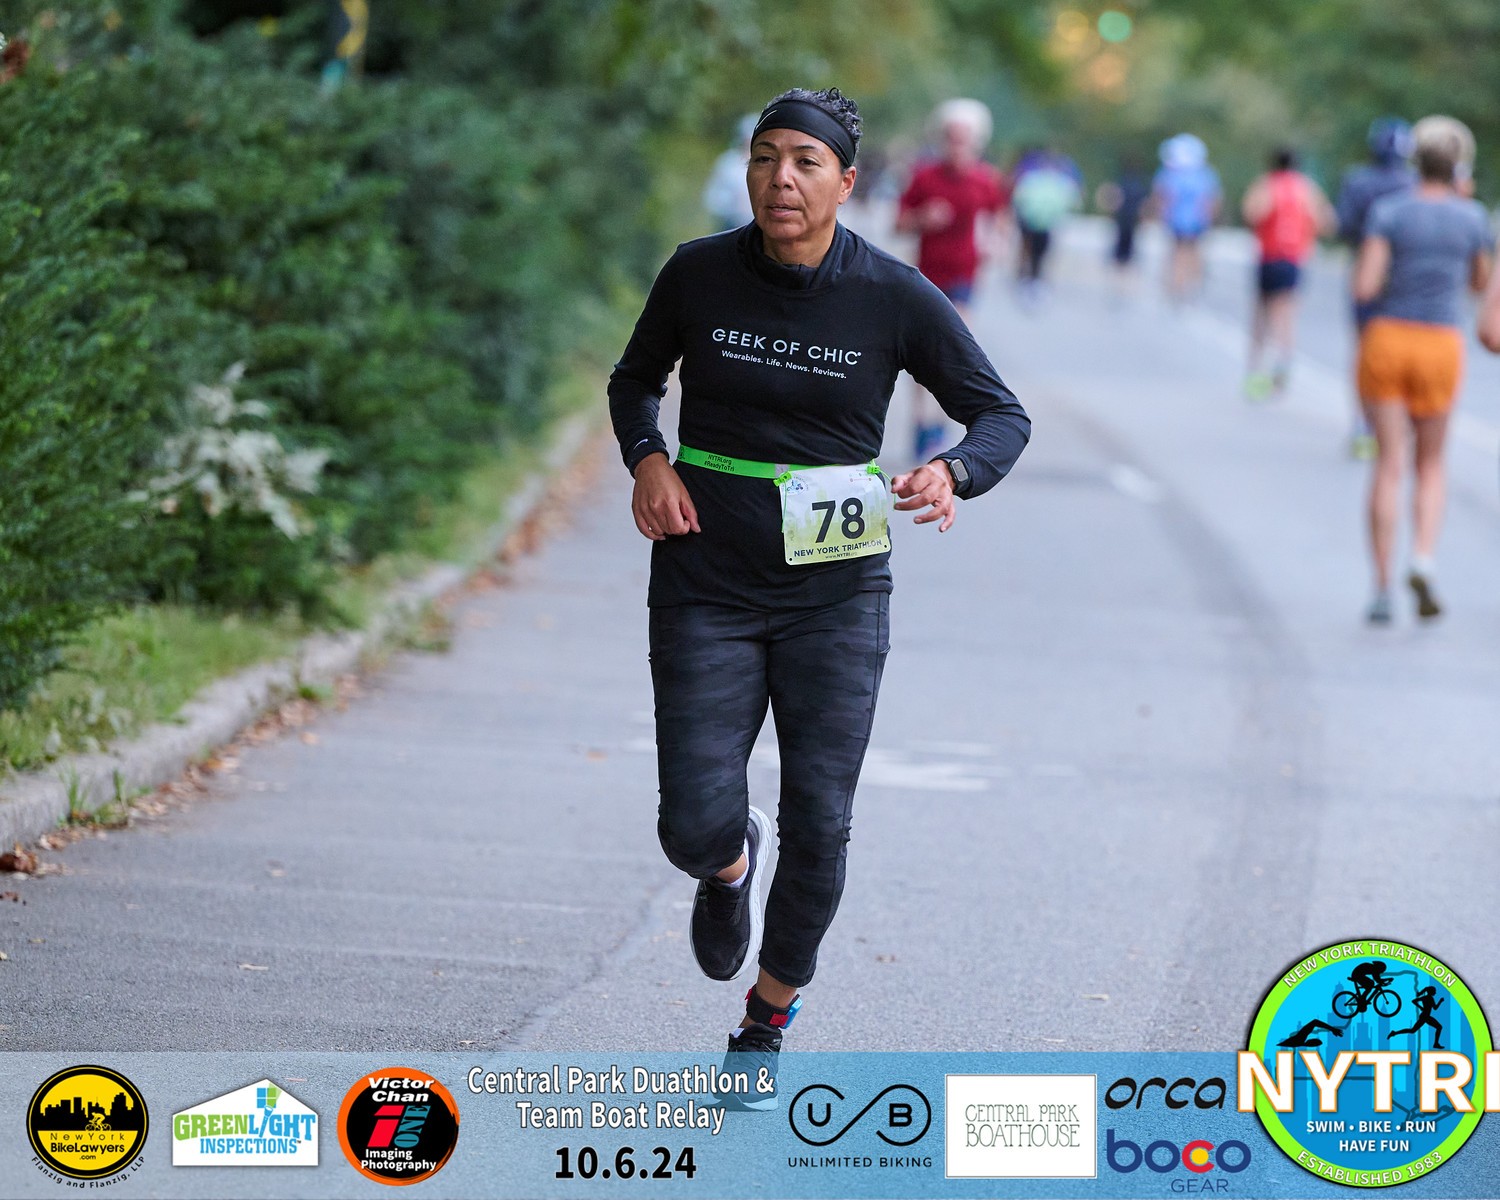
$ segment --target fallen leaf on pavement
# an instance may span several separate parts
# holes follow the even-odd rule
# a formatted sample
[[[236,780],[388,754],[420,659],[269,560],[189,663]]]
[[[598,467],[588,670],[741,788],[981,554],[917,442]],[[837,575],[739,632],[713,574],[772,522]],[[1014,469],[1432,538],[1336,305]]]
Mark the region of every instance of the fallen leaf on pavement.
[[[14,902],[20,902],[21,899],[19,893],[14,891],[0,892],[0,900],[8,900]]]
[[[0,871],[7,871],[25,874],[36,872],[38,864],[36,855],[24,849],[18,842],[11,851],[0,854]]]
[[[0,961],[8,961],[9,956],[4,952],[0,950]]]

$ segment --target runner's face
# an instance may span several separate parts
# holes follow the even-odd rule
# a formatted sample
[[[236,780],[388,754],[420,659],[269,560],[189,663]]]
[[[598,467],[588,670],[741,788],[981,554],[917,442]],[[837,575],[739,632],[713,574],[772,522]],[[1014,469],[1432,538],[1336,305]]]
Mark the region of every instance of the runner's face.
[[[958,167],[968,166],[978,159],[977,139],[971,127],[960,121],[951,121],[944,128],[945,159],[951,164]]]
[[[854,168],[843,169],[834,150],[809,134],[787,129],[766,130],[753,142],[747,174],[747,185],[755,217],[765,239],[775,242],[796,242],[819,239],[824,234],[831,235],[838,208],[851,193],[856,173]]]

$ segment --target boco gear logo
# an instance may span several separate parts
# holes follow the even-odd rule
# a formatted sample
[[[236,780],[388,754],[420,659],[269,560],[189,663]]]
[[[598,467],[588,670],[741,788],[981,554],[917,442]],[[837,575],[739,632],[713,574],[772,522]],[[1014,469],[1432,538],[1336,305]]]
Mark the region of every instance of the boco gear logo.
[[[1451,1159],[1477,1127],[1482,1111],[1500,1111],[1500,1055],[1494,1054],[1488,1025],[1476,998],[1452,969],[1427,953],[1399,942],[1370,938],[1323,947],[1293,966],[1268,992],[1253,1023],[1247,1049],[1238,1055],[1237,1099],[1240,1112],[1256,1111],[1268,1134],[1298,1165],[1329,1181],[1351,1186],[1384,1187],[1418,1178]]]
[[[931,1107],[926,1095],[912,1085],[898,1084],[886,1087],[856,1111],[837,1088],[826,1084],[813,1084],[799,1091],[790,1105],[789,1120],[794,1135],[809,1146],[822,1147],[838,1141],[870,1113],[876,1136],[889,1145],[899,1147],[910,1146],[926,1135],[931,1123]]]
[[[1165,1175],[1181,1169],[1200,1175],[1216,1170],[1238,1175],[1250,1165],[1252,1154],[1249,1146],[1243,1141],[1231,1139],[1217,1143],[1199,1137],[1181,1145],[1166,1139],[1156,1139],[1143,1146],[1133,1140],[1119,1137],[1111,1127],[1106,1131],[1105,1156],[1110,1168],[1119,1173],[1133,1173],[1143,1166],[1155,1173]]]
[[[101,1180],[139,1166],[138,1157],[146,1141],[149,1125],[148,1110],[139,1090],[125,1076],[104,1067],[84,1065],[64,1069],[46,1080],[33,1095],[26,1117],[27,1130],[38,1166],[75,1180]]]
[[[352,1087],[342,1102],[338,1124],[340,1144],[349,1162],[362,1174],[381,1183],[404,1186],[429,1177],[443,1168],[457,1144],[459,1113],[452,1095],[443,1085],[427,1075],[404,1068],[391,1068],[368,1075]]]

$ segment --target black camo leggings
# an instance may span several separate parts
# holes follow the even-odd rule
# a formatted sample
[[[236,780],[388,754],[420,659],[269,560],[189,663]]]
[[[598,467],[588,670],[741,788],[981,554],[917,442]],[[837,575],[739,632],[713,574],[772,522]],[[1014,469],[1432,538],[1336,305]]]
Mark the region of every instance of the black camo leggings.
[[[711,605],[684,605],[650,610],[651,669],[654,684],[660,788],[658,837],[671,863],[695,878],[707,878],[733,863],[741,853],[748,817],[747,761],[769,707],[774,717],[780,755],[779,861],[767,902],[760,965],[781,983],[800,988],[813,978],[819,945],[836,912],[844,883],[853,796],[868,742],[889,641],[888,593],[866,592],[825,608],[761,612]]]

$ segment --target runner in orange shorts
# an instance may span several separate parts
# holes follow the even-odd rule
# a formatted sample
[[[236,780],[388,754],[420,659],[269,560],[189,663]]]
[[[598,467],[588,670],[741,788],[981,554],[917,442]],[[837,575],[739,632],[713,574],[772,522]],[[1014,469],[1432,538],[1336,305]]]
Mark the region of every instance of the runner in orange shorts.
[[[1454,118],[1433,116],[1418,123],[1413,130],[1420,181],[1414,190],[1380,199],[1371,210],[1355,273],[1355,299],[1375,306],[1361,338],[1358,369],[1359,390],[1378,444],[1369,498],[1369,524],[1376,588],[1367,616],[1372,623],[1387,624],[1392,620],[1390,581],[1407,447],[1414,443],[1414,526],[1408,579],[1421,620],[1436,618],[1442,611],[1434,585],[1435,553],[1445,498],[1443,451],[1449,416],[1462,374],[1461,299],[1465,285],[1481,291],[1489,273],[1489,231],[1485,210],[1466,195],[1475,146],[1471,132]]]

